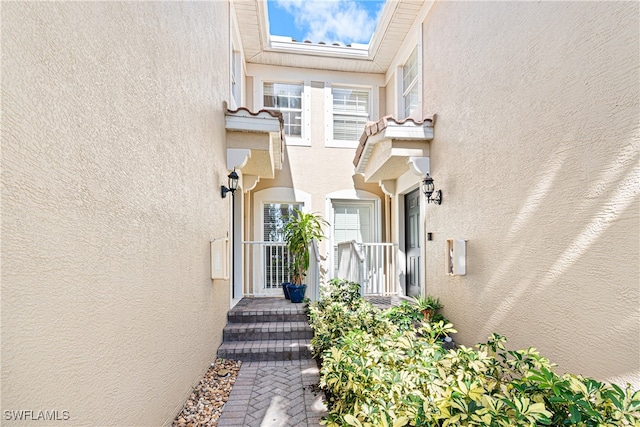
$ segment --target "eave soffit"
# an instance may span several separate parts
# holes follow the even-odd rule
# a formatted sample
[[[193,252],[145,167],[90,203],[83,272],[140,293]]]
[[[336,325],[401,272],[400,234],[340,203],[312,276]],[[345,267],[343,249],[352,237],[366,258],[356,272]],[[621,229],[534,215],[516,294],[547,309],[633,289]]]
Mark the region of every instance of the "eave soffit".
[[[271,36],[269,26],[266,0],[233,0],[232,4],[236,14],[245,58],[248,63],[338,71],[372,73],[386,73],[394,58],[416,20],[424,17],[422,12],[433,2],[420,0],[387,0],[369,44],[357,44],[345,45],[338,43],[295,41],[288,37]],[[327,61],[327,57],[341,60],[337,61]]]

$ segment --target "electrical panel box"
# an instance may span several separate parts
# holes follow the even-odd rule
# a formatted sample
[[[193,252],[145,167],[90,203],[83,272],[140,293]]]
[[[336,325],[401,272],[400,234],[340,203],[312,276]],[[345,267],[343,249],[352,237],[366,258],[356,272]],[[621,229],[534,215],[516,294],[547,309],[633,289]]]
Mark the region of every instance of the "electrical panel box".
[[[451,238],[446,240],[446,252],[445,256],[446,264],[446,273],[449,275],[466,275],[466,239]]]
[[[228,244],[229,240],[227,237],[222,239],[216,239],[211,242],[211,279],[229,279],[229,251]]]

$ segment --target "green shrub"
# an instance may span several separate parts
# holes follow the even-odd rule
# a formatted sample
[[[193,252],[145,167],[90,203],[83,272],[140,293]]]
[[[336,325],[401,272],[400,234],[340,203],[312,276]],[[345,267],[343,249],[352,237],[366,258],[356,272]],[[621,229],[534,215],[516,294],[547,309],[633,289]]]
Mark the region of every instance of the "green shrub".
[[[383,319],[376,308],[365,300],[360,298],[349,305],[339,302],[331,302],[320,304],[312,303],[309,308],[310,323],[314,331],[314,335],[311,342],[313,356],[322,359],[323,353],[331,347],[338,345],[342,337],[355,329],[368,332],[377,336],[382,335],[389,332],[394,325]]]
[[[423,315],[417,310],[415,306],[411,305],[406,301],[403,301],[400,305],[392,307],[382,311],[381,315],[397,326],[402,331],[406,331],[415,329],[415,325],[424,319]]]
[[[454,332],[451,324],[422,322],[417,329],[403,326],[406,307],[381,312],[362,299],[355,298],[343,303],[338,299],[312,304],[312,325],[315,331],[314,352],[322,357],[320,385],[328,395],[329,412],[323,423],[329,426],[395,426],[534,426],[538,425],[617,426],[640,426],[640,392],[632,392],[630,386],[624,388],[569,374],[559,376],[553,372],[553,365],[533,348],[515,351],[505,351],[505,338],[495,334],[485,343],[472,348],[462,346],[454,350],[445,350],[438,337]]]
[[[349,307],[356,303],[358,303],[363,300],[360,294],[360,284],[343,279],[334,278],[336,279],[331,279],[327,285],[321,288],[321,297],[318,306],[323,309],[325,305],[333,302],[342,303]]]

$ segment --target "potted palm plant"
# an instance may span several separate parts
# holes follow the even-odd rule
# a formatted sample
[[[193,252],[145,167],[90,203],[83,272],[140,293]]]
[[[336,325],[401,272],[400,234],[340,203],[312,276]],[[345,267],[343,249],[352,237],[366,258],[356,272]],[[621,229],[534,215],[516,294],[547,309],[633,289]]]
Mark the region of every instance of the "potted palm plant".
[[[426,298],[422,297],[413,297],[415,304],[417,308],[423,315],[425,321],[430,321],[435,313],[438,309],[442,308],[442,304],[439,301],[439,299],[431,296],[427,296]]]
[[[305,213],[297,209],[284,228],[284,238],[288,248],[293,267],[292,282],[288,287],[291,301],[297,303],[302,302],[307,286],[302,283],[310,264],[310,245],[313,240],[320,241],[325,237],[323,233],[323,226],[328,225],[327,221],[323,219],[320,215],[312,213]]]

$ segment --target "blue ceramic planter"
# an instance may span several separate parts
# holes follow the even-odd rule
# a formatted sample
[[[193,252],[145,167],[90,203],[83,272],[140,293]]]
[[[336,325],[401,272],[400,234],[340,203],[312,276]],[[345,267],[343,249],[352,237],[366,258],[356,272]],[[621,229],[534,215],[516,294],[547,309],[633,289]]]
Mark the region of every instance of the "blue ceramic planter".
[[[283,293],[285,297],[285,299],[290,300],[290,296],[288,287],[292,284],[289,282],[284,282],[280,285],[282,285]]]
[[[301,303],[304,299],[307,286],[306,284],[299,285],[289,284],[288,288],[290,296],[290,299],[292,303]]]

